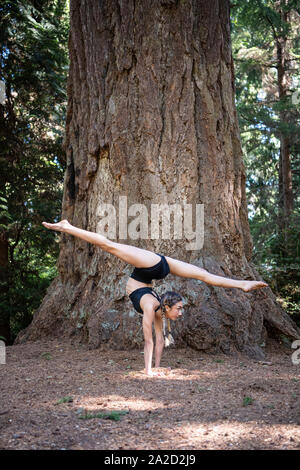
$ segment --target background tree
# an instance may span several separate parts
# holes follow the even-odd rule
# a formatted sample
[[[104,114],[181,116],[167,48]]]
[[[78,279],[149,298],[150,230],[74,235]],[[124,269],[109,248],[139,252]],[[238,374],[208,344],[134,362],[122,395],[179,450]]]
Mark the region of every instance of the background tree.
[[[260,278],[251,262],[252,243],[248,224],[245,188],[245,177],[234,98],[234,84],[230,34],[229,1],[187,1],[167,0],[118,2],[113,0],[95,2],[72,0],[70,7],[70,64],[65,147],[67,159],[63,204],[63,216],[76,226],[95,231],[100,220],[99,207],[106,202],[118,207],[119,195],[128,196],[128,205],[143,202],[149,209],[152,203],[203,203],[205,208],[205,237],[203,250],[186,251],[186,240],[134,240],[135,244],[199,265],[216,274],[240,278]],[[134,346],[142,342],[141,325],[125,293],[126,277],[132,268],[82,241],[63,235],[58,266],[59,272],[29,328],[19,336],[19,341],[38,338],[45,334],[77,334],[94,348],[105,341],[116,347]],[[197,349],[229,352],[237,349],[261,357],[268,326],[293,338],[299,336],[299,330],[277,303],[270,289],[249,294],[236,290],[219,288],[170,276],[162,289],[169,288],[182,292],[188,306],[183,325],[174,326],[178,345],[186,343]]]
[[[44,232],[40,225],[42,220],[57,217],[61,209],[62,187],[65,156],[61,146],[63,134],[63,120],[66,104],[65,80],[68,63],[67,47],[68,17],[65,1],[18,1],[2,1],[0,9],[0,57],[1,69],[0,78],[3,92],[0,107],[0,192],[1,199],[0,216],[0,286],[1,293],[0,308],[0,335],[8,342],[12,341],[21,328],[25,328],[31,322],[33,313],[39,306],[49,284],[56,274],[55,262],[58,255],[58,246],[53,235]]]
[[[236,65],[236,87],[237,105],[247,172],[247,194],[250,207],[250,226],[254,241],[254,259],[264,277],[283,300],[283,305],[296,321],[300,322],[299,302],[300,298],[299,284],[300,260],[299,231],[300,224],[299,203],[299,155],[300,151],[299,130],[300,112],[297,98],[300,87],[300,75],[299,71],[300,53],[299,46],[300,18],[298,2],[292,1],[255,0],[250,2],[235,2],[231,12],[232,24],[233,52]]]

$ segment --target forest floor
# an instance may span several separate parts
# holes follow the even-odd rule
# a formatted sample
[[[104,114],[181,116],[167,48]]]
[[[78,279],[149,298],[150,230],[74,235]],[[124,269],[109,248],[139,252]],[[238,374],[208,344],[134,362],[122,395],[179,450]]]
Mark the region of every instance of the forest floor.
[[[300,449],[300,365],[294,365],[291,360],[292,350],[285,346],[271,345],[266,351],[266,361],[258,361],[242,356],[211,355],[189,349],[169,349],[164,351],[161,371],[164,375],[157,377],[148,377],[143,374],[143,352],[139,350],[122,351],[98,349],[90,351],[85,345],[57,340],[48,340],[15,345],[6,348],[6,364],[0,365],[1,394],[0,399],[0,449],[38,449],[161,450],[184,450],[207,449],[223,450],[250,449]]]

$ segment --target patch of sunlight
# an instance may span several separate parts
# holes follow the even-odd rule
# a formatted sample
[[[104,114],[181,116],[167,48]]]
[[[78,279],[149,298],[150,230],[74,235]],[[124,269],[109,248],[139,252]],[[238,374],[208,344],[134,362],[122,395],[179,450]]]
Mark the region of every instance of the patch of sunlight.
[[[257,421],[240,422],[236,420],[226,420],[225,422],[215,423],[209,422],[195,423],[191,424],[191,423],[184,425],[180,422],[180,433],[187,438],[196,437],[200,438],[204,436],[208,439],[212,439],[215,441],[219,438],[223,440],[225,436],[228,440],[237,439],[244,437],[250,437],[254,438],[260,433],[260,438],[266,441],[275,435],[273,433],[277,431],[277,425],[260,423],[258,427]],[[299,435],[300,437],[300,430],[295,430],[295,424],[280,424],[280,432],[288,432],[295,437]]]
[[[156,409],[165,409],[166,405],[162,401],[154,400],[149,400],[141,398],[128,399],[121,396],[113,395],[108,395],[103,398],[101,397],[87,397],[81,398],[80,402],[80,406],[84,406],[86,410],[90,410],[101,409],[104,407],[108,409],[113,409],[115,408],[120,409],[123,407],[127,409],[139,411],[144,411]],[[168,409],[171,406],[176,406],[176,402],[172,405],[168,405]]]
[[[207,376],[209,377],[213,374],[210,372],[199,370],[176,369],[178,368],[169,371],[163,370],[161,376],[153,377],[148,377],[142,372],[138,372],[134,371],[130,373],[126,373],[128,377],[133,378],[140,381],[144,383],[149,380],[154,382],[152,383],[158,383],[162,381],[172,381],[170,380],[179,381],[186,381],[195,380],[201,377]]]

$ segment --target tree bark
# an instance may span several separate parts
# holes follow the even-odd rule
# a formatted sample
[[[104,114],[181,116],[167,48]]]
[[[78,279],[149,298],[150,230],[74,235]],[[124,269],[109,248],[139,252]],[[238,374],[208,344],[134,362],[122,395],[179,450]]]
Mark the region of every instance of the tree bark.
[[[65,143],[67,162],[62,216],[76,226],[96,232],[100,220],[99,207],[106,202],[118,208],[119,196],[126,196],[128,207],[141,202],[149,211],[154,203],[204,205],[204,244],[202,249],[187,251],[185,239],[158,239],[132,240],[121,234],[119,241],[143,247],[200,266],[215,274],[238,279],[261,279],[251,262],[252,242],[248,225],[244,167],[234,97],[234,74],[230,39],[229,2],[222,0],[152,0],[120,0],[86,1],[72,0],[70,5],[71,27],[69,46],[71,60],[68,89],[69,99]],[[67,333],[77,335],[95,348],[104,343],[117,348],[140,346],[143,341],[141,322],[125,294],[125,285],[132,268],[97,248],[63,234],[58,265],[60,275],[54,282],[29,328],[19,336],[18,341],[38,338],[42,335]],[[266,340],[268,326],[293,338],[299,337],[299,330],[277,303],[270,289],[248,293],[238,290],[210,286],[197,281],[170,276],[164,282],[155,284],[157,291],[176,290],[183,295],[186,305],[184,320],[172,326],[177,346],[187,344],[199,350],[231,352],[238,350],[254,356],[263,357],[262,343]]]

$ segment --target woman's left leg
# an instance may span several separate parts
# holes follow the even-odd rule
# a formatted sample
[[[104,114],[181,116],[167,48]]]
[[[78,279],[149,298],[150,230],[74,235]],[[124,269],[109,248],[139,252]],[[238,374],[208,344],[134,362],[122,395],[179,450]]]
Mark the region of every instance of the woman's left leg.
[[[195,279],[203,281],[208,284],[216,286],[231,288],[239,288],[245,291],[245,292],[264,287],[269,287],[266,283],[259,281],[236,280],[216,275],[210,273],[204,269],[188,263],[177,260],[172,258],[166,257],[168,263],[170,268],[170,273],[182,277]]]
[[[84,230],[71,225],[67,220],[63,220],[58,223],[52,224],[43,222],[44,226],[49,229],[69,234],[100,247],[102,250],[112,254],[127,263],[139,268],[144,268],[151,267],[158,263],[161,258],[156,254],[150,251],[129,245],[121,244],[110,240],[100,234]]]

